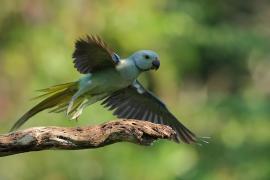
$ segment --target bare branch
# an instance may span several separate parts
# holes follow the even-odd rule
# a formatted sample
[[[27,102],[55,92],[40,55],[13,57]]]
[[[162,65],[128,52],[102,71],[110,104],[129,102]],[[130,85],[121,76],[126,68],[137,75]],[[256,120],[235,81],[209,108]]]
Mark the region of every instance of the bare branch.
[[[10,133],[8,134],[0,135],[0,156],[6,156],[21,153],[32,151],[38,151],[52,149],[60,149],[71,150],[84,149],[97,148],[118,142],[122,142],[124,141],[147,146],[152,144],[156,139],[164,139],[175,140],[176,136],[175,131],[170,128],[169,126],[157,124],[145,121],[120,119],[120,120],[108,122],[100,125],[88,127],[67,128],[65,127],[35,127]]]

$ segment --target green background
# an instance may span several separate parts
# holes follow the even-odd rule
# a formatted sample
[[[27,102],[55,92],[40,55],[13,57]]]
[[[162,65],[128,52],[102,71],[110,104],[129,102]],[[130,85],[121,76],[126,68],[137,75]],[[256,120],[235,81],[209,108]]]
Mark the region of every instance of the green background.
[[[0,11],[0,133],[6,133],[14,122],[27,110],[38,102],[29,100],[39,94],[34,90],[57,84],[76,80],[81,76],[73,67],[71,55],[73,51],[75,40],[87,34],[99,34],[122,57],[126,57],[135,51],[141,49],[151,49],[159,53],[162,67],[156,72],[150,72],[141,77],[145,85],[163,99],[174,114],[188,127],[199,136],[210,136],[209,144],[201,146],[195,145],[177,144],[167,141],[159,141],[149,148],[127,143],[120,143],[98,149],[74,151],[48,151],[28,153],[0,158],[0,180],[35,179],[47,180],[88,179],[145,179],[149,180],[180,179],[218,180],[259,179],[270,179],[270,135],[269,131],[270,105],[270,63],[269,59],[270,35],[270,2],[266,0],[228,0],[224,1],[218,0],[138,0],[92,1],[80,0],[76,1],[66,0],[27,0],[21,1],[2,0]],[[23,128],[48,125],[69,126],[81,126],[101,123],[116,118],[97,104],[86,109],[78,122],[68,120],[63,114],[51,114],[43,112],[32,118]]]

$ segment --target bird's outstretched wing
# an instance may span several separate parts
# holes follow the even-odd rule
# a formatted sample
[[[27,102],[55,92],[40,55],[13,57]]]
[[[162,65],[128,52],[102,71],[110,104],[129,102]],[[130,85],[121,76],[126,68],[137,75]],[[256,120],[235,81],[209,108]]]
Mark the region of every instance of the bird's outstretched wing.
[[[177,141],[182,141],[186,143],[190,143],[197,142],[197,136],[193,133],[177,120],[175,116],[171,113],[169,111],[163,102],[160,100],[149,91],[148,91],[136,80],[132,85],[124,89],[118,91],[114,93],[103,101],[102,105],[109,108],[109,110],[113,110],[115,115],[119,118],[127,118],[150,121],[154,123],[163,124],[167,125],[171,127],[176,131],[177,135]]]
[[[119,62],[119,56],[110,49],[106,44],[99,36],[87,35],[86,38],[80,39],[76,41],[75,46],[75,51],[74,51],[72,56],[74,60],[73,62],[75,67],[80,73],[84,74],[91,73],[97,71],[101,69],[113,67]]]

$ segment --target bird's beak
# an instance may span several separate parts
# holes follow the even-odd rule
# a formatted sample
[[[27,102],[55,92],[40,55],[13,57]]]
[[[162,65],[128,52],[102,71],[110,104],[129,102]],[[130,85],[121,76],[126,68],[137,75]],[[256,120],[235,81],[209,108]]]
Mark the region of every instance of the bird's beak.
[[[155,69],[155,70],[159,69],[160,65],[160,61],[157,59],[153,61],[152,64],[152,68],[150,69]]]

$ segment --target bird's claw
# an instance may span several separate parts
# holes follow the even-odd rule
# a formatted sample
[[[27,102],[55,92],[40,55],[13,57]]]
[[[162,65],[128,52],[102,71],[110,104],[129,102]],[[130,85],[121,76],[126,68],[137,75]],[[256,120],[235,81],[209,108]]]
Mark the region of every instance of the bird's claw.
[[[77,120],[78,120],[78,119],[82,112],[82,109],[79,109],[78,111],[74,113],[71,119],[74,120],[74,119]]]

